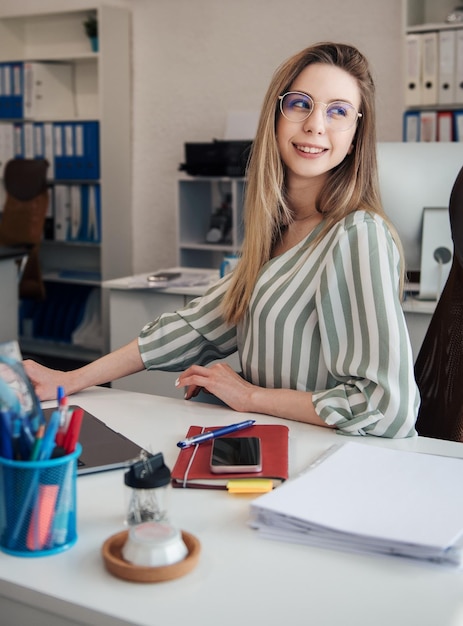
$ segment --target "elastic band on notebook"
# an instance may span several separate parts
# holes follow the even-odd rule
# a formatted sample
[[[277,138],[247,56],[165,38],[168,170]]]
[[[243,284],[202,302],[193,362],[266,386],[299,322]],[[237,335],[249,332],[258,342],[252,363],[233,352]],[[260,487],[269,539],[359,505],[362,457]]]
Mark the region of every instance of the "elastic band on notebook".
[[[195,448],[188,464],[184,474],[184,480],[183,478],[182,488],[186,488],[187,486],[188,476],[196,454],[199,446],[201,444],[197,444],[193,447]],[[198,434],[203,434],[205,431],[205,427],[202,427],[201,432]]]

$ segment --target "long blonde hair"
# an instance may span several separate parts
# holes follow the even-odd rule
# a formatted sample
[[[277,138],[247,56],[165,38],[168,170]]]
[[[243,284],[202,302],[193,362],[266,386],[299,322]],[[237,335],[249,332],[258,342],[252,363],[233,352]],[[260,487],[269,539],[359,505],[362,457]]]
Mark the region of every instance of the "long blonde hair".
[[[324,217],[324,224],[318,237],[317,242],[338,222],[347,215],[357,210],[363,209],[386,218],[381,204],[377,169],[376,142],[375,88],[367,60],[355,47],[344,44],[324,42],[306,48],[283,63],[275,72],[265,97],[247,169],[247,178],[244,205],[244,221],[245,235],[241,253],[241,260],[235,271],[223,301],[223,313],[228,322],[236,324],[244,315],[248,307],[258,274],[263,265],[270,260],[274,243],[282,228],[292,221],[292,215],[285,198],[285,169],[278,150],[275,127],[279,113],[278,96],[288,91],[300,72],[310,64],[323,63],[341,68],[356,79],[360,92],[360,118],[353,141],[354,149],[339,165],[329,172],[326,184],[317,198],[316,208]],[[392,226],[392,232],[401,253],[400,242]]]

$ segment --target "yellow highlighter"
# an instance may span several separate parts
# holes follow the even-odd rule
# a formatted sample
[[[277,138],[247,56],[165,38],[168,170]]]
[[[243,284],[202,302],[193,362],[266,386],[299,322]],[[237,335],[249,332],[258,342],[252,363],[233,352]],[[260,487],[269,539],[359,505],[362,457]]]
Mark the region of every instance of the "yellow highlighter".
[[[273,488],[273,482],[271,479],[255,478],[257,479],[251,478],[247,479],[243,478],[244,479],[232,479],[227,482],[227,488],[228,492],[238,494],[263,493],[271,491]]]

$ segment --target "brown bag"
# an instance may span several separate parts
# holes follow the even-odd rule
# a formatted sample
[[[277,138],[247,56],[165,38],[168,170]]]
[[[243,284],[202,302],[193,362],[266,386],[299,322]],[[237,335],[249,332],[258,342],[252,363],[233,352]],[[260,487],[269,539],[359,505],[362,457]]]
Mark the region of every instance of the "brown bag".
[[[49,196],[46,179],[46,175],[49,163],[44,159],[15,159],[10,161],[5,165],[4,180],[5,189],[7,193],[0,226],[0,244],[6,246],[19,246],[28,248],[28,256],[19,285],[19,298],[27,298],[42,299],[46,296],[42,277],[39,258],[39,249],[43,234],[44,223],[49,201]]]

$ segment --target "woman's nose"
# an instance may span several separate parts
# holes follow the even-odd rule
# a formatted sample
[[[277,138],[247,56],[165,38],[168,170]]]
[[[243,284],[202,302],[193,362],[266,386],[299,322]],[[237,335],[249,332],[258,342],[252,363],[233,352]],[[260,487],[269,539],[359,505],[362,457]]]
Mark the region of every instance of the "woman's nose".
[[[325,107],[315,103],[314,108],[308,118],[304,121],[303,130],[306,132],[313,132],[319,134],[325,132],[326,128],[326,118]]]

